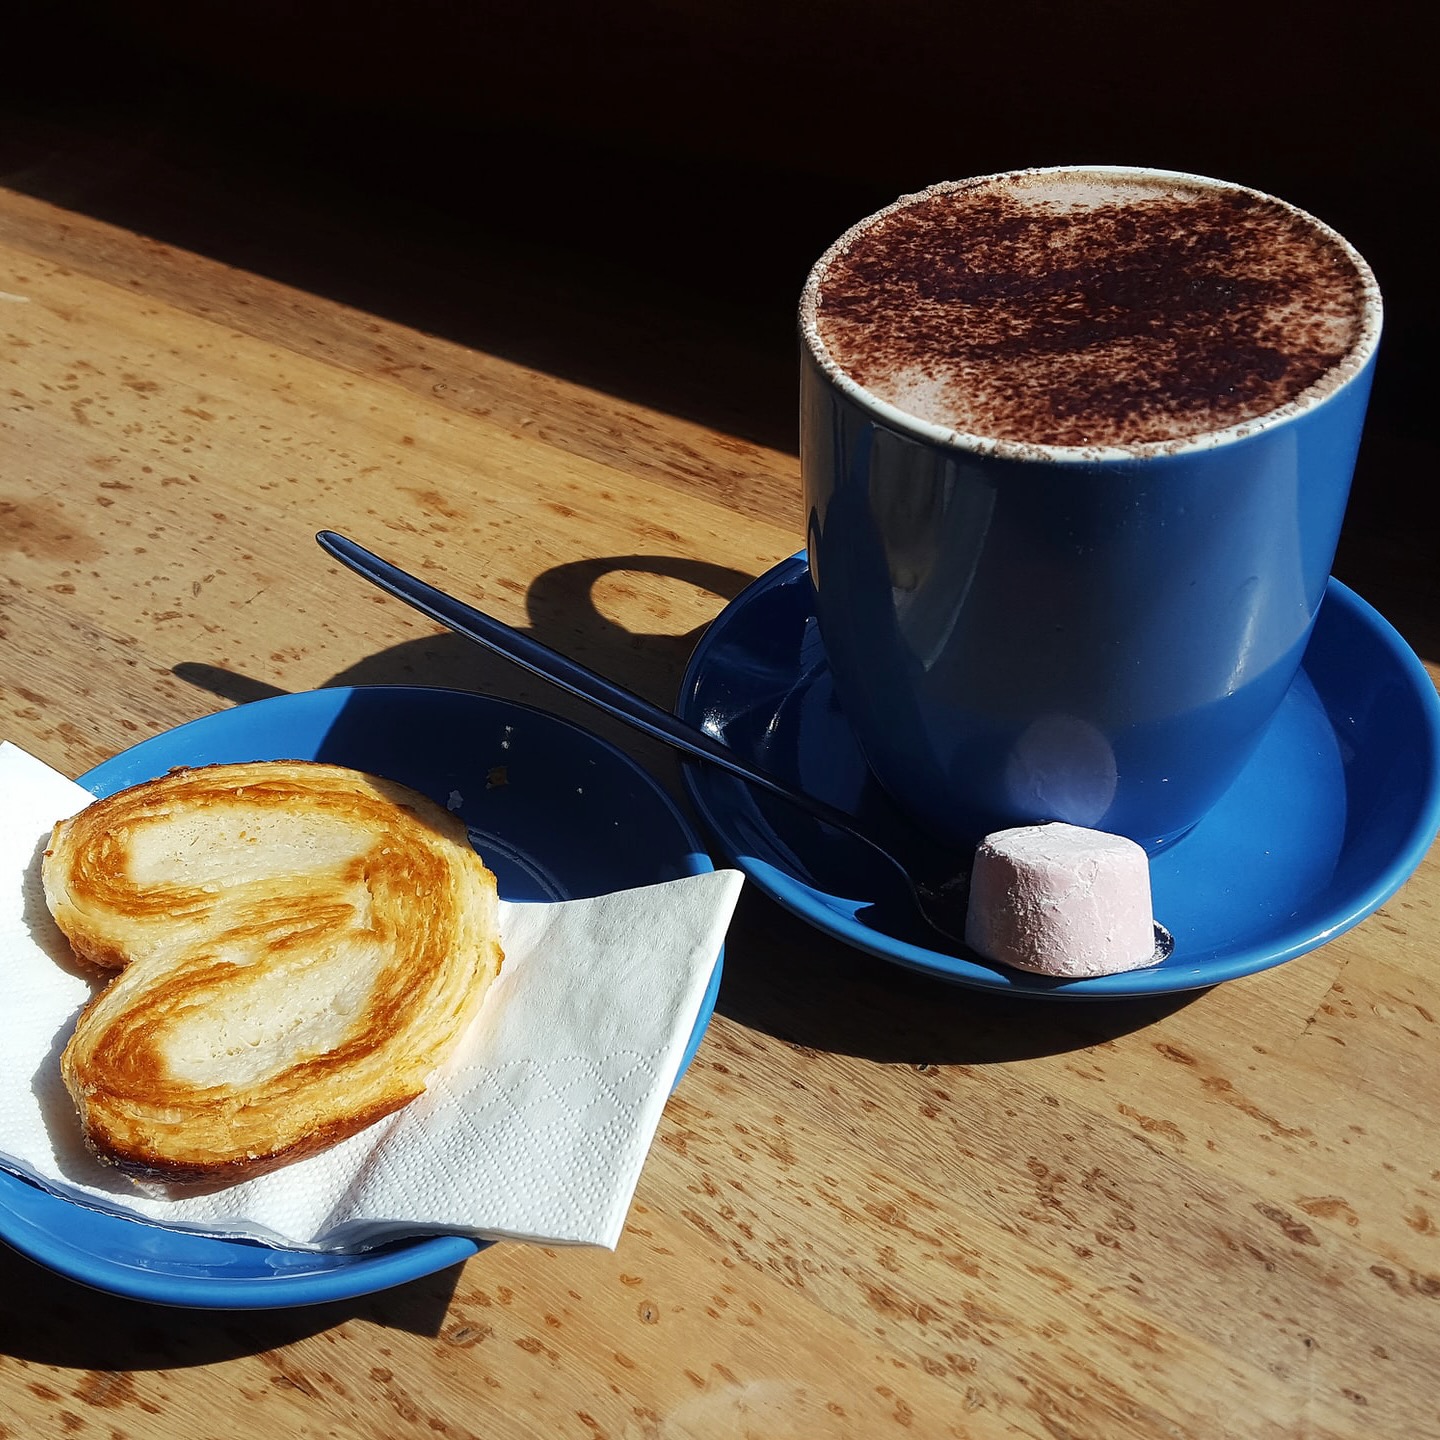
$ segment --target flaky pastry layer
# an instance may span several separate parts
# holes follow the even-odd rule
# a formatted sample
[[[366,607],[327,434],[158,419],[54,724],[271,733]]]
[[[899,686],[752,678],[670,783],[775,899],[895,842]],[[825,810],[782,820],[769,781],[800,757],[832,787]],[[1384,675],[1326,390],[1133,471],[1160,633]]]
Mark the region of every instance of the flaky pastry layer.
[[[179,770],[103,799],[56,826],[41,869],[50,912],[78,955],[116,975],[83,1012],[61,1058],[62,1072],[92,1149],[132,1173],[162,1180],[242,1179],[336,1143],[408,1103],[423,1091],[477,1013],[501,965],[495,878],[473,850],[460,820],[407,787],[338,766],[296,761],[267,761]]]

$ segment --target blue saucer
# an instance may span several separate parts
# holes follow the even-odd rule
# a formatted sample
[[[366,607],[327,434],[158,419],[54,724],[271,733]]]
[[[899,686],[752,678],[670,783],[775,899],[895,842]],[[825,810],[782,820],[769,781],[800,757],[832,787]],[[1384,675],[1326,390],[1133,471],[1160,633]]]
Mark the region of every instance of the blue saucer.
[[[1440,700],[1422,664],[1388,622],[1344,585],[1331,581],[1299,676],[1251,763],[1220,803],[1188,836],[1151,861],[1155,913],[1176,941],[1170,958],[1147,970],[1062,982],[939,950],[902,895],[888,893],[858,846],[714,767],[687,764],[684,781],[697,810],[729,859],[772,899],[830,936],[889,960],[976,988],[1052,998],[1112,999],[1193,990],[1276,966],[1332,939],[1382,905],[1418,866],[1440,827]],[[707,630],[686,672],[676,711],[795,786],[861,817],[879,840],[903,858],[924,844],[871,778],[834,695],[811,604],[803,554],[782,563],[743,591]]]
[[[448,690],[400,687],[336,688],[275,697],[214,714],[145,741],[79,777],[81,785],[102,796],[179,766],[253,759],[314,759],[352,766],[407,784],[457,811],[497,879],[502,898],[514,901],[583,898],[713,870],[709,857],[664,789],[619,749],[556,716],[497,698]],[[459,1264],[483,1247],[472,1239],[446,1235],[402,1242],[358,1255],[327,1255],[183,1233],[81,1207],[0,1170],[0,1240],[53,1270],[95,1288],[135,1299],[195,1308],[236,1309],[291,1307],[369,1294]],[[679,1073],[685,1073],[712,1016],[723,964],[719,956]]]

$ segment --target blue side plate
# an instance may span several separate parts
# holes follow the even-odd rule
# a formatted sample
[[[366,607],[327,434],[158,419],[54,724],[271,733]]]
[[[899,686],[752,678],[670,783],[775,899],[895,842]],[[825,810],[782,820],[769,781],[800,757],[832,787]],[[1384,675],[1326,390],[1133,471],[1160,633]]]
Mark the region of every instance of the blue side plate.
[[[934,940],[900,896],[886,894],[857,846],[713,767],[686,766],[685,786],[719,846],[756,886],[793,913],[839,940],[892,961],[976,988],[1054,998],[1111,999],[1193,990],[1275,966],[1331,940],[1383,904],[1422,861],[1440,826],[1440,701],[1425,668],[1387,621],[1345,586],[1331,580],[1300,675],[1252,761],[1222,801],[1188,836],[1151,861],[1155,914],[1174,936],[1174,953],[1153,969],[1061,982],[929,948]],[[677,712],[797,787],[862,817],[875,836],[901,857],[923,844],[874,783],[836,700],[816,625],[803,555],[769,571],[734,600],[706,632],[687,669]]]
[[[410,687],[331,688],[267,699],[208,716],[143,742],[79,777],[80,783],[101,797],[179,766],[258,759],[315,759],[362,769],[409,785],[459,813],[498,881],[501,897],[514,901],[582,898],[709,871],[714,867],[679,810],[658,782],[608,742],[544,711],[474,693]],[[0,1170],[0,1237],[18,1251],[74,1280],[117,1295],[171,1305],[222,1310],[290,1307],[366,1295],[459,1264],[482,1248],[475,1240],[449,1235],[406,1241],[358,1255],[317,1254],[178,1232],[86,1209]],[[712,1015],[721,975],[719,956],[680,1070],[689,1065]]]

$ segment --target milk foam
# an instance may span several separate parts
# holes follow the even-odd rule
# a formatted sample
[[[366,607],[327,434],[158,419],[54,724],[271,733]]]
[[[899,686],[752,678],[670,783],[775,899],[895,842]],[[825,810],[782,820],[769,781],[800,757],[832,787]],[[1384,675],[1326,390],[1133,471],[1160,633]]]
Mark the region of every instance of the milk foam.
[[[1099,167],[1021,172],[941,185],[899,201],[853,228],[816,264],[802,302],[802,327],[821,363],[900,411],[937,427],[1022,445],[1142,450],[1270,420],[1330,392],[1364,363],[1379,332],[1379,297],[1368,267],[1343,239],[1307,214],[1261,193],[1192,176]]]

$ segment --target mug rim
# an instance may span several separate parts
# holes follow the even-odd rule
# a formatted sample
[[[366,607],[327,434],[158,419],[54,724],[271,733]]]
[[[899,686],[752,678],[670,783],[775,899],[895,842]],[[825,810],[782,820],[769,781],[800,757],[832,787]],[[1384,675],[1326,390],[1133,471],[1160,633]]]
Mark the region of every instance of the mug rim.
[[[941,181],[901,197],[857,221],[832,243],[812,266],[802,291],[798,317],[803,348],[834,387],[890,427],[935,445],[988,457],[1076,464],[1150,459],[1201,453],[1244,441],[1314,411],[1347,389],[1373,362],[1383,326],[1383,301],[1373,270],[1354,246],[1332,227],[1296,205],[1254,187],[1188,172],[1151,167],[1101,164],[1066,164],[1006,170],[960,180]],[[819,291],[834,260],[877,221],[935,195],[994,180],[1061,174],[1149,178],[1254,197],[1289,211],[1330,241],[1354,265],[1362,296],[1359,334],[1347,354],[1326,374],[1283,405],[1229,426],[1166,440],[1139,442],[1129,445],[1067,445],[998,438],[951,427],[918,416],[886,400],[857,381],[830,353],[819,333],[816,315]]]

